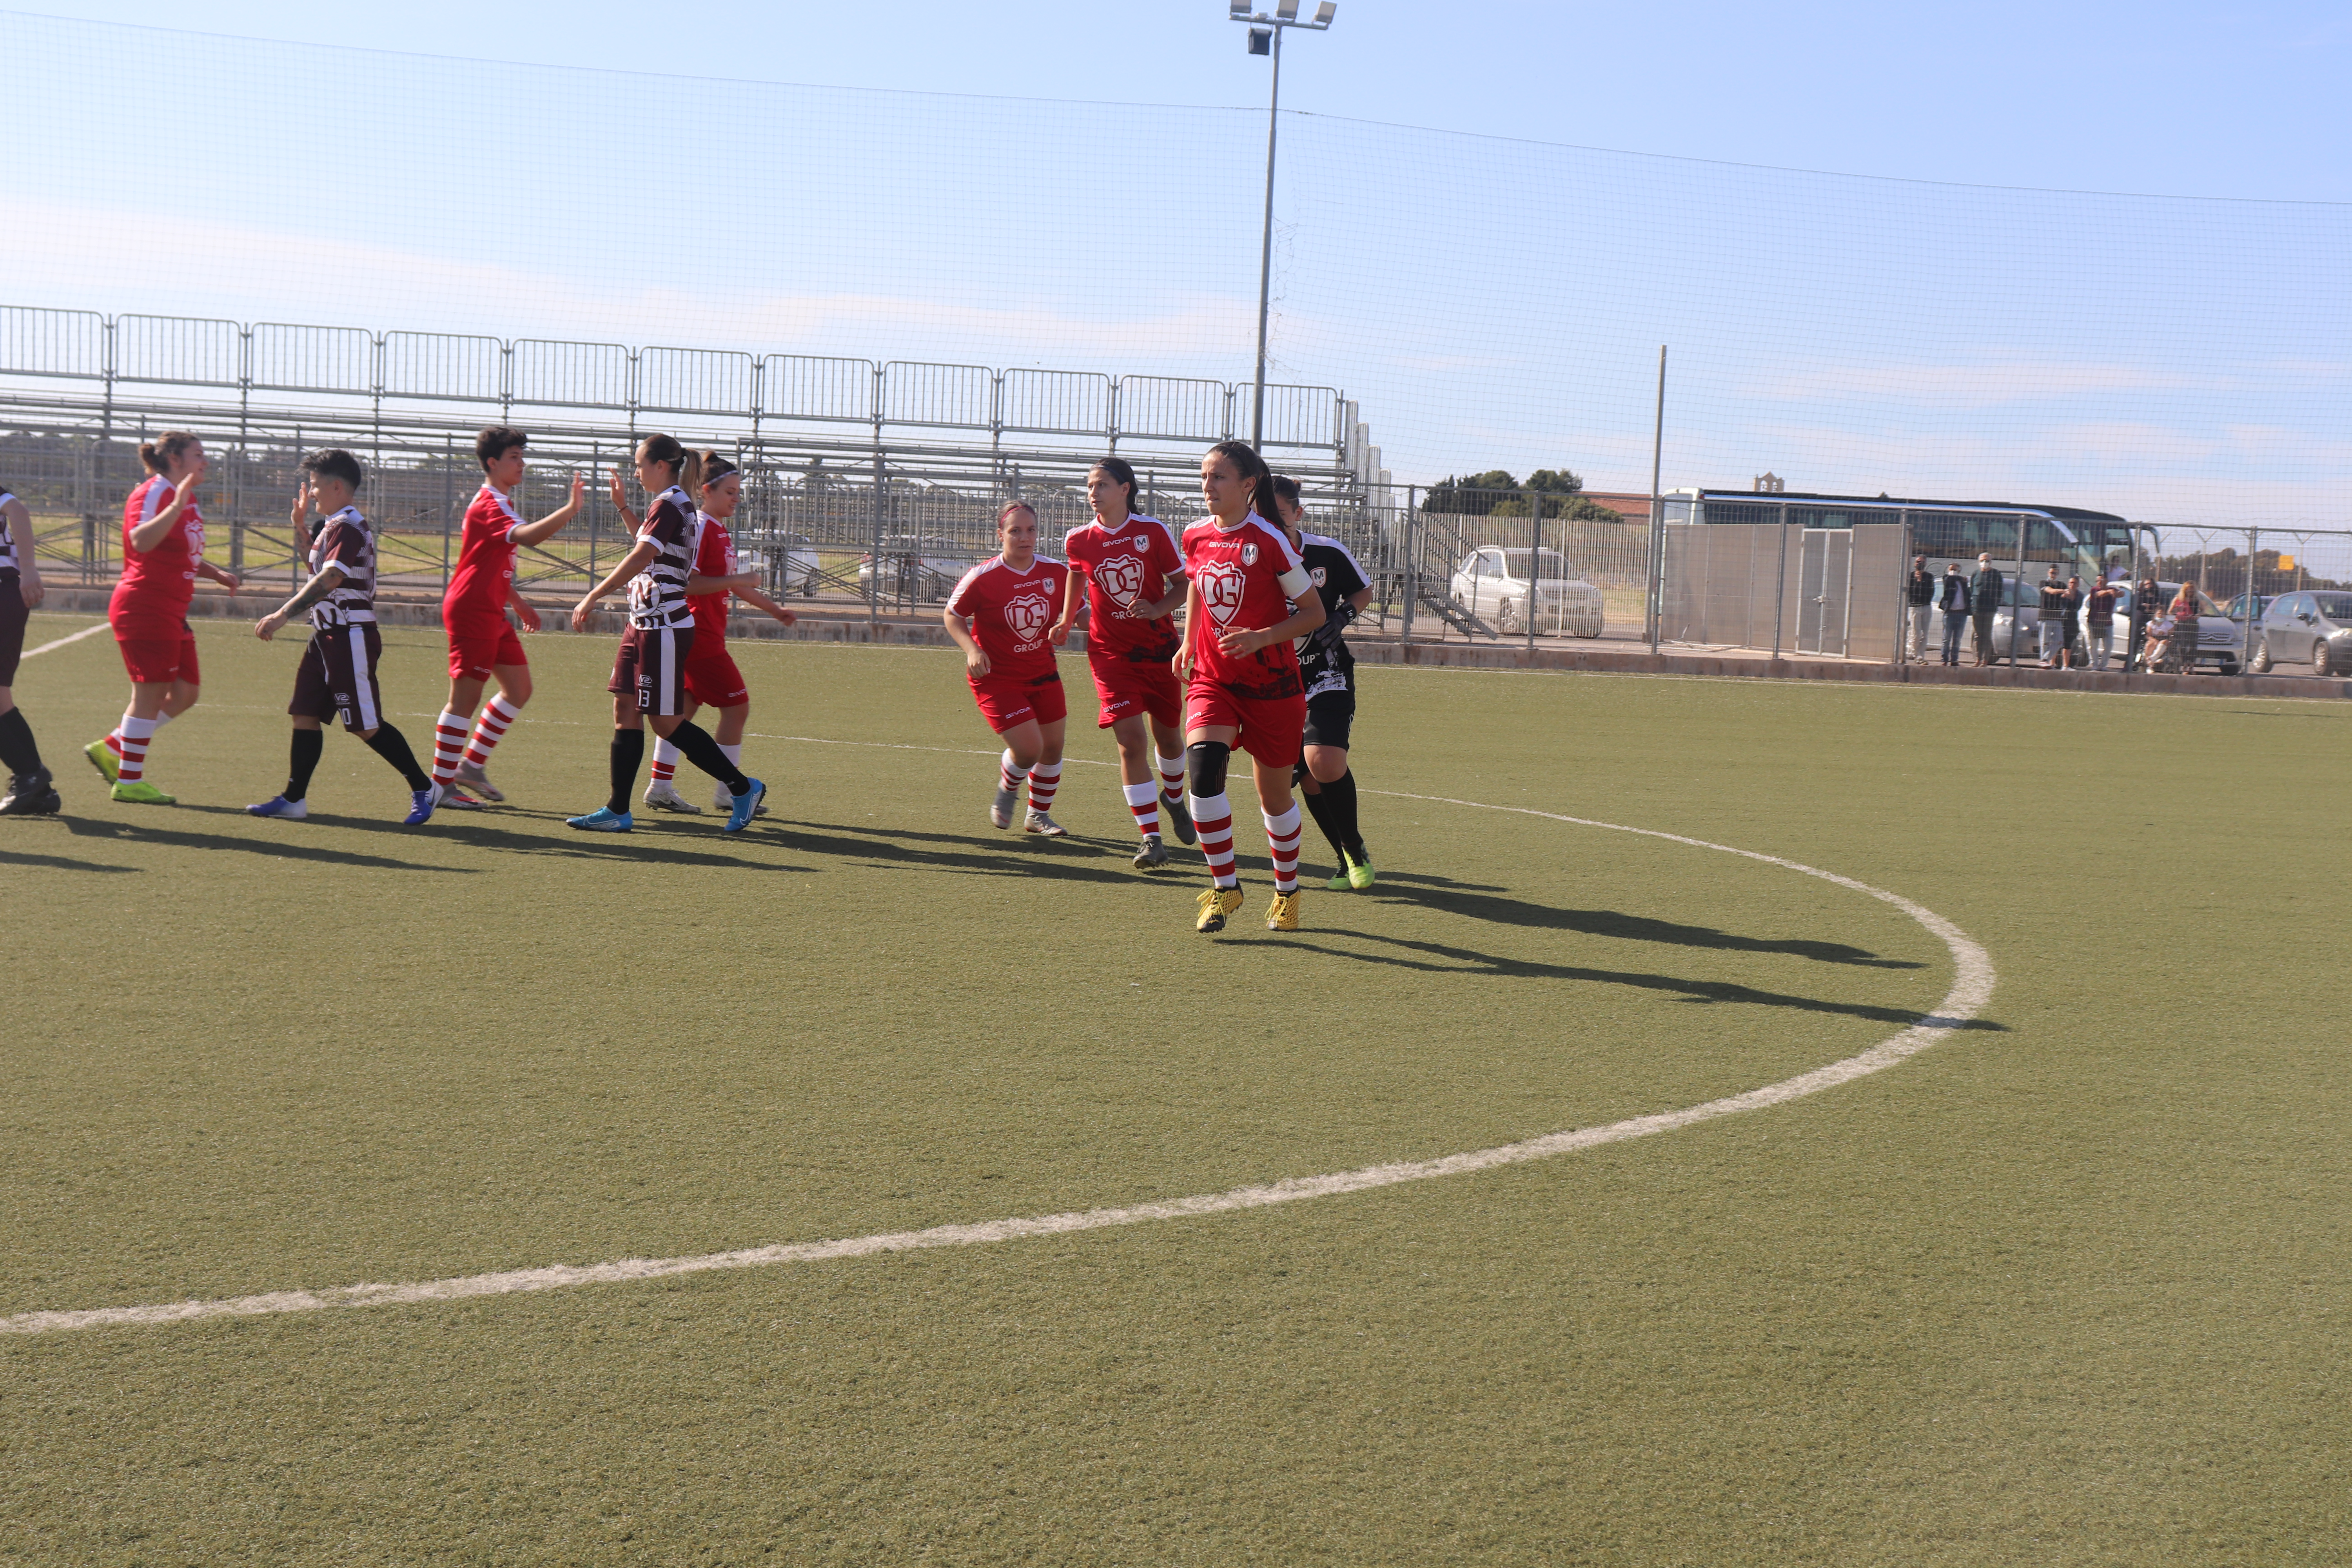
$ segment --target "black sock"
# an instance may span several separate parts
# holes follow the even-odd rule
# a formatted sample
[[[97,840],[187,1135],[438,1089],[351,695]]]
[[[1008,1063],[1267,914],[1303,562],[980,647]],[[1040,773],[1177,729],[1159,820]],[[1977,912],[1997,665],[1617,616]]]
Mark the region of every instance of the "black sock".
[[[293,730],[291,739],[289,780],[282,793],[283,798],[289,802],[299,802],[305,799],[312,775],[321,757],[323,749],[323,730],[314,728]]]
[[[1350,770],[1336,780],[1321,784],[1320,795],[1308,798],[1323,803],[1318,820],[1332,841],[1349,857],[1360,861],[1366,858],[1359,825],[1357,785]]]
[[[0,714],[0,763],[13,775],[28,776],[37,772],[42,765],[36,741],[20,708],[12,707],[6,714]]]
[[[1340,831],[1332,814],[1332,786],[1315,781],[1317,787],[1312,793],[1301,786],[1299,796],[1302,803],[1333,848],[1336,857],[1343,853]],[[1303,785],[1307,780],[1302,778],[1298,782]]]
[[[699,769],[725,784],[732,795],[742,795],[749,787],[749,780],[737,765],[729,761],[714,738],[689,720],[678,724],[666,739]]]
[[[402,774],[412,791],[421,791],[431,787],[431,778],[417,764],[411,747],[402,731],[387,722],[379,726],[373,734],[365,740],[368,745]]]
[[[642,727],[616,729],[612,742],[610,763],[611,794],[607,808],[618,815],[629,815],[636,773],[643,757],[645,738]]]

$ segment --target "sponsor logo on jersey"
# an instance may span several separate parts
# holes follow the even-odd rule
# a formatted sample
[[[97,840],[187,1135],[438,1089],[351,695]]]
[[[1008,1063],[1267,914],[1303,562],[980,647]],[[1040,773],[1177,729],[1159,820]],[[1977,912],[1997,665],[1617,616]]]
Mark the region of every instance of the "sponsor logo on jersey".
[[[1241,606],[1245,590],[1245,578],[1243,571],[1228,563],[1215,563],[1201,568],[1195,579],[1203,601],[1214,621],[1221,626],[1228,624]]]
[[[1132,557],[1121,557],[1099,563],[1096,570],[1096,579],[1099,586],[1123,606],[1129,605],[1139,595],[1145,573],[1142,562]]]
[[[1010,600],[1003,608],[1006,621],[1023,645],[1034,641],[1053,616],[1050,596],[1041,589]]]

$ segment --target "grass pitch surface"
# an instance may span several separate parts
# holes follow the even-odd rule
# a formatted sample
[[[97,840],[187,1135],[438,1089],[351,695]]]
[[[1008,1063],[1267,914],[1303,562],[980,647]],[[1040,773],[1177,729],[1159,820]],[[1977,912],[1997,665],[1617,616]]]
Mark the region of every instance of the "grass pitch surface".
[[[2323,1563],[2345,1554],[2347,1194],[2336,889],[2346,716],[2325,705],[1370,669],[1356,742],[1361,784],[1685,833],[1819,865],[1916,898],[1987,945],[2000,978],[1984,1023],[1899,1068],[1803,1102],[1535,1164],[1257,1212],[991,1246],[448,1303],[0,1338],[0,1561],[43,1562]],[[1079,723],[1057,813],[1078,838],[1049,844],[986,826],[992,751],[948,652],[741,645],[755,705],[746,763],[775,786],[773,815],[733,839],[708,815],[594,838],[562,826],[604,795],[605,641],[535,639],[536,697],[491,765],[511,805],[404,830],[399,782],[355,740],[332,734],[304,824],[246,818],[282,782],[293,647],[204,627],[206,701],[158,737],[150,771],[180,807],[114,806],[71,753],[121,710],[121,669],[103,634],[28,662],[16,689],[67,792],[67,820],[0,823],[15,945],[0,1184],[0,1316],[667,1256],[1138,1202],[1466,1150],[1717,1098],[1857,1053],[1933,1006],[1952,980],[1943,945],[1878,900],[1733,856],[1517,816],[1367,795],[1376,889],[1307,895],[1304,931],[1263,931],[1264,861],[1224,937],[1191,931],[1197,873],[1139,875],[1106,741]],[[394,718],[422,750],[444,685],[437,632],[391,628],[383,671]],[[36,644],[87,623],[37,616]]]

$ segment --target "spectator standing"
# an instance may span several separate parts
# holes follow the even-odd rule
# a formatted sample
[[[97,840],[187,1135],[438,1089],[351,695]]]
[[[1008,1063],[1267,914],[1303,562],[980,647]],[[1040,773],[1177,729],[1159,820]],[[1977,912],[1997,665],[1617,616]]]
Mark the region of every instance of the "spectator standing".
[[[1926,555],[1916,555],[1906,584],[1906,608],[1909,634],[1909,658],[1914,662],[1924,662],[1937,587],[1937,577],[1928,570]]]
[[[2083,668],[2084,658],[2079,617],[2086,600],[2079,575],[2070,575],[2067,580],[2062,603],[2062,660],[2063,668],[2075,670]]]
[[[1978,569],[1969,584],[1969,609],[1973,621],[1973,635],[1977,668],[1985,668],[1996,662],[1991,624],[2003,595],[2004,580],[1998,569],[1992,566],[1989,553],[1980,553],[1978,559]]]
[[[2136,666],[2146,668],[2147,661],[2144,652],[2148,624],[2163,614],[2164,596],[2152,569],[2134,586],[2130,616],[2130,638],[2126,659],[2127,671]]]
[[[2200,637],[2200,594],[2197,583],[2185,581],[2168,605],[2168,612],[2176,625],[2168,642],[2168,656],[2179,673],[2186,675],[2195,671]]]
[[[1965,626],[1969,617],[1969,586],[1956,563],[1948,567],[1941,582],[1940,607],[1944,616],[1941,664],[1948,667],[1957,667]]]
[[[2040,658],[2044,668],[2057,668],[2064,645],[2064,618],[2063,601],[2066,585],[2060,580],[2058,565],[2052,563],[2044,581],[2039,587],[2037,626]]]
[[[2088,642],[2092,669],[2101,671],[2107,669],[2111,658],[2115,609],[2121,596],[2118,589],[2113,583],[2103,580],[2090,590],[2084,600],[2084,626]]]

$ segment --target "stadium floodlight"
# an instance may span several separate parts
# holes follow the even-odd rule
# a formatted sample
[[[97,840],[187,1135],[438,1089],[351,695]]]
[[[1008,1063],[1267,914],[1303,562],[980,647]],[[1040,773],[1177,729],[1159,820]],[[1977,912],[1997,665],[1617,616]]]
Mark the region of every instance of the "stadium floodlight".
[[[1336,0],[1321,0],[1312,22],[1298,20],[1299,0],[1279,0],[1274,16],[1250,11],[1251,0],[1229,0],[1229,19],[1251,24],[1247,45],[1250,55],[1270,55],[1272,60],[1267,160],[1261,258],[1261,272],[1251,446],[1263,449],[1266,349],[1269,310],[1272,216],[1278,119],[1281,33],[1294,27],[1328,31],[1337,12]]]

